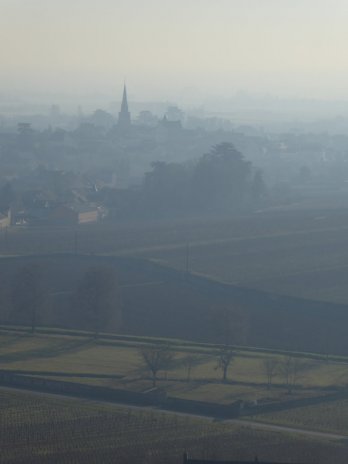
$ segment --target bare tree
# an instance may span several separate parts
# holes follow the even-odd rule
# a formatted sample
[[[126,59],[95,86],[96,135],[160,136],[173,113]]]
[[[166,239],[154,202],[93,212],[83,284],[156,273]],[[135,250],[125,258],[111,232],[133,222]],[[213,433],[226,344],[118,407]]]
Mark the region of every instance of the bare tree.
[[[228,369],[230,365],[234,358],[235,354],[233,348],[229,346],[223,346],[218,352],[218,363],[216,367],[216,369],[221,369],[222,373],[222,379],[225,383],[227,379]]]
[[[212,317],[210,323],[216,339],[221,343],[225,345],[240,344],[244,344],[247,342],[247,338],[249,327],[249,319],[247,311],[238,307],[212,307]]]
[[[187,376],[186,378],[187,382],[190,382],[191,378],[192,371],[198,359],[197,357],[192,355],[188,355],[185,359],[184,357],[183,363],[185,367],[187,372]]]
[[[155,345],[151,346],[147,346],[140,349],[140,356],[146,368],[152,374],[153,387],[156,387],[157,381],[157,375],[159,371],[168,369],[172,362],[174,357],[174,353],[170,350],[168,346],[162,345]]]
[[[12,284],[12,314],[14,321],[30,325],[32,333],[34,333],[37,326],[43,299],[43,293],[41,285],[41,278],[42,274],[41,269],[38,265],[26,265],[19,270],[14,276]]]
[[[95,337],[98,337],[101,330],[105,328],[112,318],[118,317],[117,325],[120,326],[121,322],[121,307],[119,295],[117,278],[113,269],[105,267],[96,267],[86,271],[78,287],[76,301],[78,305],[86,326],[94,332]]]
[[[303,361],[297,357],[290,356],[286,356],[283,360],[281,366],[281,371],[283,375],[285,384],[287,388],[288,393],[291,394],[296,385],[300,378],[305,368]]]
[[[263,360],[263,366],[265,374],[267,378],[267,388],[270,389],[273,381],[274,376],[278,373],[279,363],[277,359],[273,357],[268,357]]]

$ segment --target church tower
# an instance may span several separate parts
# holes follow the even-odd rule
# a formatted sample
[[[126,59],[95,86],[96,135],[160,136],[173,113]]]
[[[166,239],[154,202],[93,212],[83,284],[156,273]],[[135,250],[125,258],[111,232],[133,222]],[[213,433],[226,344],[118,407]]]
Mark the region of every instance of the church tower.
[[[131,126],[131,119],[129,110],[128,105],[127,92],[126,85],[124,85],[123,95],[121,107],[121,111],[119,113],[118,123],[118,127],[122,130],[128,130]]]

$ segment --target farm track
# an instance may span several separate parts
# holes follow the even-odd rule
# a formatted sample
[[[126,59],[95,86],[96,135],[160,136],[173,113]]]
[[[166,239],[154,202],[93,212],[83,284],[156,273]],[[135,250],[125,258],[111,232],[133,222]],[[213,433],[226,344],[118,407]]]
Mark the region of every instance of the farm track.
[[[121,408],[125,408],[129,410],[142,411],[157,411],[163,414],[174,415],[184,417],[188,417],[207,420],[213,422],[220,422],[243,427],[272,432],[277,432],[281,433],[294,434],[312,438],[329,440],[334,441],[344,441],[348,440],[348,435],[339,434],[305,429],[279,425],[269,424],[252,420],[234,419],[222,419],[212,416],[181,412],[175,412],[162,408],[150,406],[139,406],[116,402],[78,398],[81,401],[91,404],[97,404],[108,405]],[[76,401],[76,397],[62,394],[37,392],[29,389],[24,388],[4,387],[0,386],[0,391],[26,392],[36,396]]]
[[[348,435],[344,435],[326,432],[322,432],[313,430],[309,430],[279,425],[275,425],[261,422],[235,419],[227,421],[229,423],[237,424],[242,426],[246,426],[250,425],[251,428],[269,431],[287,433],[293,433],[314,438],[319,438],[333,440],[348,440]]]
[[[190,248],[194,247],[195,248],[203,247],[213,245],[221,245],[236,242],[250,241],[262,239],[282,238],[284,237],[308,235],[331,232],[342,231],[348,231],[348,227],[328,227],[326,228],[318,228],[298,230],[287,232],[270,233],[270,234],[253,235],[242,237],[232,237],[215,239],[199,240],[190,240],[188,241]],[[111,252],[110,255],[119,256],[126,256],[134,254],[141,254],[150,252],[180,250],[187,248],[187,242],[181,243],[175,243],[159,245],[137,247],[133,248],[127,248],[121,251]],[[100,253],[101,256],[106,253]]]
[[[243,345],[236,345],[235,348],[240,355],[248,356],[251,353],[274,355],[278,354],[283,355],[292,355],[296,357],[307,359],[314,359],[336,365],[348,365],[348,357],[342,356],[338,360],[336,356],[303,351],[280,349],[273,349]],[[162,343],[164,339],[160,337],[147,337],[127,335],[110,334],[104,333],[98,340],[97,345],[103,346],[108,345],[120,346],[138,349],[139,345],[148,344],[152,345],[158,343]],[[78,343],[81,347],[86,346],[91,342],[91,334],[76,330],[72,331],[61,329],[57,333],[54,327],[38,327],[36,334],[43,337],[50,337],[55,338],[64,337],[67,339],[84,339]],[[188,348],[190,353],[202,354],[218,349],[221,345],[212,343],[195,342],[191,340],[166,338],[165,340],[175,349],[185,352]],[[17,342],[28,335],[28,327],[19,329],[15,327],[8,327],[5,325],[0,325],[0,334],[17,335],[17,340],[0,345],[0,348]],[[19,373],[24,373],[28,374],[34,372],[31,370],[19,370]],[[87,376],[92,374],[87,372],[82,374]],[[66,350],[66,343],[63,348]],[[52,355],[56,356],[57,352]]]
[[[171,251],[186,249],[188,243],[191,248],[197,248],[214,245],[222,245],[232,243],[244,242],[257,240],[288,237],[295,236],[305,236],[339,231],[342,232],[348,231],[348,226],[335,227],[309,228],[297,230],[285,231],[273,233],[264,233],[254,235],[234,236],[206,239],[201,239],[197,240],[193,239],[181,240],[176,239],[172,240],[168,239],[167,243],[163,243],[159,245],[148,244],[140,246],[134,245],[130,243],[126,244],[122,242],[116,245],[116,250],[110,250],[110,252],[100,251],[93,251],[93,254],[103,256],[103,255],[112,256],[130,256],[136,254],[146,254],[150,252]],[[36,251],[34,252],[22,252],[0,253],[0,258],[4,258],[20,256],[27,256],[41,254]],[[59,251],[55,250],[47,251],[43,254],[67,253],[76,254],[69,246],[68,249]],[[78,254],[90,254],[81,250]],[[14,230],[13,238],[17,238]],[[23,239],[22,235],[20,238]]]

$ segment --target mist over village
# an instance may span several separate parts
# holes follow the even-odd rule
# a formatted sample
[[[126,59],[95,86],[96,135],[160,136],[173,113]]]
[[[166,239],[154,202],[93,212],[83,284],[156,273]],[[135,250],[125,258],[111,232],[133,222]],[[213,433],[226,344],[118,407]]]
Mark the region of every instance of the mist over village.
[[[1,0],[0,11],[0,464],[177,464],[344,464],[348,458],[348,70],[346,59],[348,6],[344,0],[215,0],[158,1],[124,0]]]
[[[311,125],[298,122],[295,129],[274,127],[267,130],[258,125],[234,124],[228,119],[216,116],[207,117],[187,114],[177,106],[157,105],[157,113],[144,109],[132,117],[129,108],[126,85],[124,85],[118,114],[99,109],[85,115],[80,108],[76,115],[62,113],[58,105],[52,105],[46,114],[36,115],[2,117],[1,144],[2,165],[1,208],[3,225],[70,225],[89,222],[121,223],[126,220],[218,216],[280,208],[319,208],[345,202],[347,191],[347,124],[344,118],[330,120],[330,131],[322,132],[323,121],[313,121]]]

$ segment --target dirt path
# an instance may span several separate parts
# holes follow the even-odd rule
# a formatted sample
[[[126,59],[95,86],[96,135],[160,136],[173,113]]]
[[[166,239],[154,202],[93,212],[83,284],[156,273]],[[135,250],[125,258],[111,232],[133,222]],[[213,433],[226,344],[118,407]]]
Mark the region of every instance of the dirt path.
[[[299,428],[295,428],[287,426],[263,423],[263,422],[252,421],[240,419],[235,419],[231,420],[227,420],[226,422],[236,424],[243,426],[269,431],[291,433],[299,434],[316,438],[320,438],[332,440],[348,440],[348,435],[344,435],[327,432],[323,432],[312,430],[308,430]]]
[[[175,242],[169,242],[158,245],[151,245],[133,246],[129,245],[120,250],[114,252],[110,252],[110,255],[121,256],[144,254],[155,252],[178,250],[185,249],[189,243],[189,248],[197,248],[214,245],[221,245],[236,242],[244,242],[262,239],[268,239],[293,236],[306,236],[316,234],[320,234],[328,232],[344,231],[348,231],[347,225],[342,227],[334,227],[312,228],[263,234],[244,236],[239,236],[202,239],[193,239],[185,241]]]

